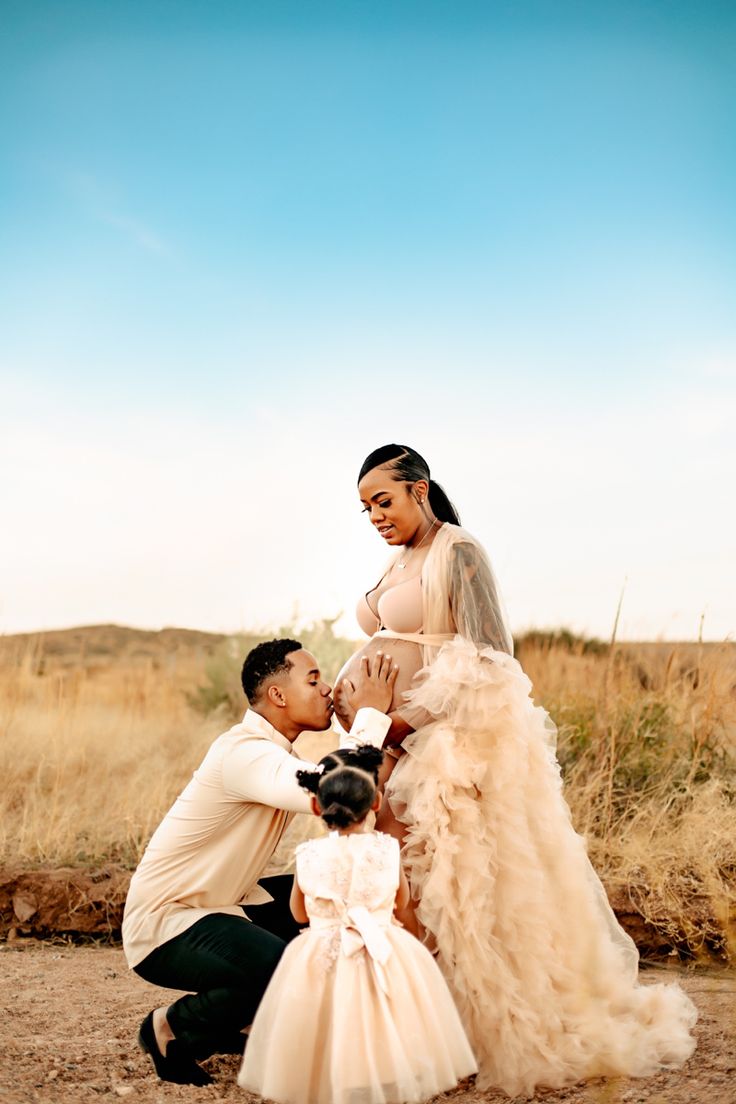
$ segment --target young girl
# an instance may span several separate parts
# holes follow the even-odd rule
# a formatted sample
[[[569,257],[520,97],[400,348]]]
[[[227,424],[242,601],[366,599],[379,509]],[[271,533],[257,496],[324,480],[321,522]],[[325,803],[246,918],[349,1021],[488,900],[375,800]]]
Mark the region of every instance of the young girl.
[[[446,983],[429,951],[395,921],[393,913],[407,904],[410,891],[400,866],[398,842],[392,837],[367,829],[366,817],[381,806],[376,781],[383,753],[370,745],[331,754],[314,770],[298,772],[299,783],[313,794],[312,808],[332,831],[329,836],[305,842],[298,847],[291,910],[298,921],[310,921],[310,926],[288,945],[255,1016],[238,1081],[242,1087],[282,1104],[402,1104],[424,1101],[477,1071],[476,1063]]]

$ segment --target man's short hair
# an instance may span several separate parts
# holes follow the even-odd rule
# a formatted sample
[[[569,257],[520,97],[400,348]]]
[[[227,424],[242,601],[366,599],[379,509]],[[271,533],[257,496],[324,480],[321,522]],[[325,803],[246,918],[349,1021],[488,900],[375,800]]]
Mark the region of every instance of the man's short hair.
[[[275,675],[288,672],[291,664],[287,657],[291,653],[302,649],[301,643],[291,639],[283,638],[260,643],[249,652],[244,662],[241,674],[242,687],[248,700],[251,704],[257,699],[261,688],[265,680]]]

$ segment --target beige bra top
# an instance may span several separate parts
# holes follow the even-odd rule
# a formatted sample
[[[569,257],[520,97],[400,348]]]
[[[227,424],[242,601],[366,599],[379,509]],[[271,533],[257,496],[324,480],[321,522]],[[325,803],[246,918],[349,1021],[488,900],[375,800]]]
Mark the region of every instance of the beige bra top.
[[[411,633],[422,632],[422,593],[420,576],[416,575],[383,591],[377,600],[375,612],[367,599],[374,591],[370,591],[359,600],[356,611],[356,616],[361,628],[369,636],[384,628],[400,633]]]

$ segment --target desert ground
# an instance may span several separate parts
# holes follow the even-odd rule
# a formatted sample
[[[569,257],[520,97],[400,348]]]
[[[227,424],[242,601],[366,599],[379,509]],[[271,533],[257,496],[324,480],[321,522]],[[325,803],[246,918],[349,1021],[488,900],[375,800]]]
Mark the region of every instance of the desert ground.
[[[76,1104],[84,1101],[129,1099],[132,1104],[166,1104],[167,1100],[198,1104],[215,1101],[255,1101],[236,1085],[237,1058],[213,1058],[206,1064],[216,1082],[205,1089],[165,1084],[157,1081],[148,1058],[137,1049],[135,1038],[139,1022],[156,1002],[176,996],[153,988],[129,972],[119,947],[73,946],[58,942],[21,939],[0,945],[0,1100],[5,1104]],[[736,1099],[736,973],[725,969],[671,970],[656,967],[642,971],[643,982],[673,979],[681,983],[698,1006],[700,1017],[697,1029],[698,1048],[684,1070],[665,1072],[646,1080],[597,1081],[560,1091],[536,1095],[534,1101],[546,1104],[638,1104],[693,1104],[733,1104]],[[466,1083],[439,1098],[457,1104],[501,1104],[509,1099],[501,1093],[477,1091],[472,1083]]]

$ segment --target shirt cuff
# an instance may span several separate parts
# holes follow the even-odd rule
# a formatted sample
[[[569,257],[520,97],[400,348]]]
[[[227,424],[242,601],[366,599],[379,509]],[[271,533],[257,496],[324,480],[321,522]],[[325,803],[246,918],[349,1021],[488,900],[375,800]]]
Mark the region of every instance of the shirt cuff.
[[[340,748],[353,748],[365,744],[369,744],[380,749],[391,726],[391,718],[373,707],[363,707],[357,711],[350,732],[342,736],[340,743]]]

